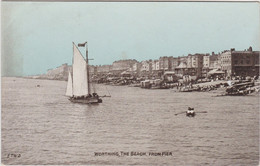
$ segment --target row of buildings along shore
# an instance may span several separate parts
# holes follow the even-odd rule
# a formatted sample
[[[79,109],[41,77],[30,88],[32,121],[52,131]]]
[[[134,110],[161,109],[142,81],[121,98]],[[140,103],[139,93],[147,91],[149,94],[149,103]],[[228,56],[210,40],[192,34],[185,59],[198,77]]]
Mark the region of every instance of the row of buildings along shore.
[[[259,76],[259,51],[253,51],[252,47],[248,47],[250,48],[240,51],[238,51],[233,48],[229,50],[225,50],[220,53],[203,54],[199,53],[176,57],[170,56],[163,56],[158,59],[154,60],[146,60],[139,62],[137,60],[133,59],[122,60],[114,61],[112,65],[99,65],[95,66],[91,65],[89,66],[90,70],[90,74],[98,76],[107,75],[107,74],[117,76],[124,74],[140,77],[144,76],[151,77],[162,76],[166,72],[171,72],[182,76],[186,75],[193,76],[197,78],[205,78],[209,77],[213,73],[221,73],[223,77],[240,76],[244,77],[247,76]],[[68,75],[68,71],[71,70],[71,66],[66,65],[68,64],[64,64],[56,69],[50,69],[45,76],[52,76],[56,78],[63,77]]]

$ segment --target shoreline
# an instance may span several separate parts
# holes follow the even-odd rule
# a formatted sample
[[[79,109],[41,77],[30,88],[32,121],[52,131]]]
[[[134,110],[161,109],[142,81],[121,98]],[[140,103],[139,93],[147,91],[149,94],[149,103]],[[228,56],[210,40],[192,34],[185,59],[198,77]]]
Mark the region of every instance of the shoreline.
[[[200,86],[198,87],[208,86],[206,87],[215,86],[215,88],[201,91],[196,90],[188,91],[182,91],[175,86],[176,87],[173,87],[165,89],[156,88],[152,89],[142,88],[139,86],[130,86],[135,84],[123,85],[118,85],[103,83],[93,83],[96,84],[106,86],[117,86],[126,87],[139,88],[149,90],[170,90],[171,92],[178,93],[184,93],[184,94],[189,92],[189,93],[193,92],[205,93],[209,93],[215,94],[215,95],[211,97],[229,96],[233,96],[231,95],[225,95],[227,87],[221,86],[223,87],[216,87],[216,85],[227,83],[227,81],[225,80],[216,80],[218,81],[206,82],[194,84],[193,83],[192,87]],[[254,89],[250,94],[244,95],[242,96],[259,96],[260,92],[260,81],[256,79],[255,84],[252,88]],[[63,81],[67,82],[67,80],[55,79],[34,78],[30,77],[12,76],[10,77],[6,76],[2,76],[2,79],[5,78],[31,79],[38,80],[42,80],[59,81]],[[237,81],[236,79],[235,81]]]

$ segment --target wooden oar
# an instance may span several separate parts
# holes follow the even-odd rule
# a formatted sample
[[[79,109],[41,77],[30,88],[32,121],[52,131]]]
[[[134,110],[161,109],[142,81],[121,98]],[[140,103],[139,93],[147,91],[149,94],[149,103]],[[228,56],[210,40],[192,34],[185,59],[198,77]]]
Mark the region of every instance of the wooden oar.
[[[181,111],[183,112],[176,113],[175,116],[179,115],[180,114],[186,113],[186,111]]]
[[[195,111],[195,113],[207,113],[207,111]],[[175,116],[179,115],[180,114],[186,113],[186,111],[184,112],[180,112],[175,114]]]
[[[194,113],[207,113],[207,111],[197,111]]]

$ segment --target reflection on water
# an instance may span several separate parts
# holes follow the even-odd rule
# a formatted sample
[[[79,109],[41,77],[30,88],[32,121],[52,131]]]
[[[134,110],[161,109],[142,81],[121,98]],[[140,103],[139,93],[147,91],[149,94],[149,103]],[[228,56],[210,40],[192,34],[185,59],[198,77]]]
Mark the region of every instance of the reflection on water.
[[[149,90],[131,87],[97,85],[99,95],[108,95],[107,88],[113,97],[103,99],[103,103],[96,105],[88,105],[71,103],[65,95],[66,81],[37,80],[17,78],[2,78],[2,163],[7,164],[137,164],[198,165],[257,165],[259,153],[258,137],[259,115],[259,103],[258,96],[234,97],[213,97],[213,93],[194,92],[190,93],[180,93],[169,90]],[[95,156],[94,152],[173,152],[168,156],[121,156],[111,155]],[[188,106],[194,107],[198,111],[205,111],[209,113],[199,114],[193,118],[189,118],[182,114],[175,116],[176,113],[187,110]],[[13,156],[18,154],[22,156]]]

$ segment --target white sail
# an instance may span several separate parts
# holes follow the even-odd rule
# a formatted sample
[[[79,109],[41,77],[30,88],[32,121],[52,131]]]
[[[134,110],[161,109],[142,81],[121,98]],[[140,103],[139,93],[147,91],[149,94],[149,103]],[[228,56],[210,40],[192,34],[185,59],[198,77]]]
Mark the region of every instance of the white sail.
[[[82,55],[78,49],[73,42],[73,55],[74,53],[73,60],[73,95],[76,96],[81,96],[86,95],[88,94],[88,90],[87,73],[86,62]]]
[[[69,71],[68,80],[66,94],[66,96],[68,96],[72,97],[73,95],[72,83],[72,79],[71,74]]]

